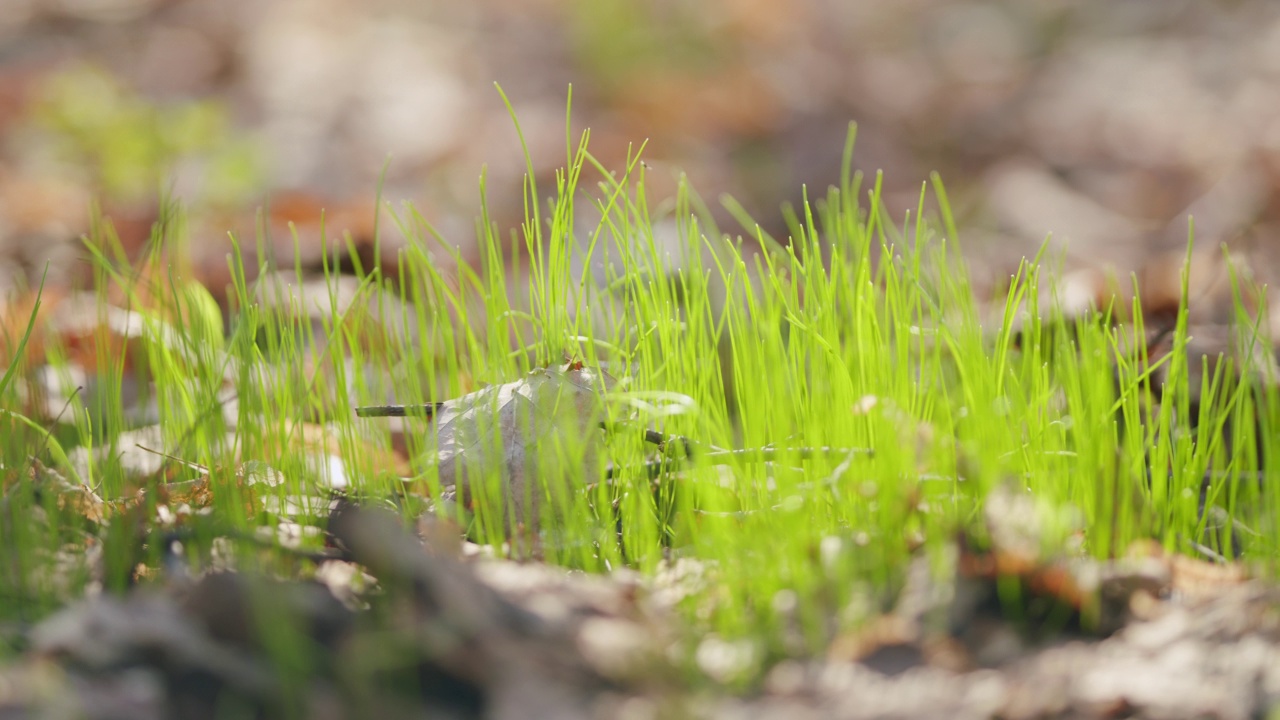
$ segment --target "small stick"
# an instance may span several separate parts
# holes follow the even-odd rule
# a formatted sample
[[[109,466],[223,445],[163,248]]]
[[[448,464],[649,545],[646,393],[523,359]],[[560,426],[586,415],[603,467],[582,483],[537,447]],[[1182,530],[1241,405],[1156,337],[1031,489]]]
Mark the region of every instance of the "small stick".
[[[718,450],[706,453],[700,456],[712,465],[726,465],[730,459],[735,458],[748,462],[768,462],[778,458],[792,456],[804,459],[833,454],[844,455],[874,455],[874,450],[869,448],[846,448],[823,446],[819,447],[775,448],[753,448],[729,450]],[[679,460],[669,458],[644,463],[638,467],[651,479],[656,479]],[[613,480],[619,475],[621,468],[611,466],[606,471],[606,480]]]
[[[1223,565],[1231,563],[1224,555],[1205,545],[1197,542],[1186,537],[1179,535],[1179,537],[1187,546],[1206,557],[1210,561],[1216,564]]]
[[[681,445],[687,458],[693,458],[695,454],[713,460],[736,457],[752,461],[770,461],[778,457],[793,454],[802,459],[809,459],[817,456],[831,454],[860,455],[874,455],[873,448],[848,448],[824,446],[818,447],[780,448],[769,446],[759,448],[737,449],[732,450],[715,447],[706,452],[694,442],[683,436],[667,435],[658,431],[645,429],[645,441],[657,446],[662,451],[675,442]]]
[[[186,460],[182,458],[135,443],[135,447],[141,450],[161,457],[183,465],[191,469],[207,474],[211,471],[209,467],[195,462]]]
[[[657,446],[659,450],[664,451],[673,443],[678,443],[682,448],[686,457],[691,457],[695,454],[695,450],[701,451],[694,442],[683,436],[670,436],[655,430],[645,429],[645,441],[649,443]]]
[[[432,402],[419,405],[384,405],[364,406],[355,408],[356,415],[363,418],[376,417],[422,417],[431,418],[446,405],[442,402]]]

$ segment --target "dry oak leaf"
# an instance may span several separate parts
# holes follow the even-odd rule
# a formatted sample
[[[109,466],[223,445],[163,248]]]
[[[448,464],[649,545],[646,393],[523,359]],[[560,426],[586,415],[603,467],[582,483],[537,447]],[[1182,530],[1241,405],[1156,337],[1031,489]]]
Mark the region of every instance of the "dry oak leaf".
[[[575,363],[540,368],[514,382],[488,387],[447,402],[436,412],[438,476],[442,487],[453,491],[466,506],[502,504],[505,521],[536,525],[546,502],[551,502],[554,509],[563,511],[572,496],[571,487],[601,475],[600,445],[603,441],[600,425],[606,414],[604,395],[615,385],[609,374]]]

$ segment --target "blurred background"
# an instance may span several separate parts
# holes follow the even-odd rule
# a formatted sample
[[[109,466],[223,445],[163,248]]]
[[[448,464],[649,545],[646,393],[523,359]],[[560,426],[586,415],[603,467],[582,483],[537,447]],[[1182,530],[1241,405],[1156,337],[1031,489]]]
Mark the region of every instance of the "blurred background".
[[[1271,266],[1280,211],[1280,3],[1268,0],[651,0],[0,0],[0,296],[50,264],[54,284],[84,281],[80,236],[90,231],[94,204],[129,248],[139,248],[160,212],[161,190],[186,205],[195,268],[217,294],[226,277],[227,230],[252,238],[259,206],[274,240],[290,244],[286,223],[297,222],[303,253],[318,253],[320,209],[331,231],[349,230],[360,249],[373,232],[373,199],[385,170],[384,198],[412,201],[452,244],[473,243],[481,167],[487,166],[490,204],[499,223],[512,228],[521,218],[519,142],[493,81],[504,87],[524,128],[537,172],[546,178],[565,161],[565,93],[572,82],[574,132],[591,127],[591,149],[610,167],[621,167],[630,146],[645,141],[653,191],[670,193],[681,171],[715,208],[721,192],[733,195],[768,228],[782,228],[778,206],[836,181],[848,122],[859,123],[854,167],[867,173],[884,170],[889,207],[898,214],[915,206],[922,183],[936,170],[946,183],[979,284],[997,282],[1053,233],[1052,249],[1073,269],[1135,271],[1163,253],[1185,248],[1188,213],[1196,217],[1198,245],[1212,257],[1222,241],[1253,258],[1260,273]]]

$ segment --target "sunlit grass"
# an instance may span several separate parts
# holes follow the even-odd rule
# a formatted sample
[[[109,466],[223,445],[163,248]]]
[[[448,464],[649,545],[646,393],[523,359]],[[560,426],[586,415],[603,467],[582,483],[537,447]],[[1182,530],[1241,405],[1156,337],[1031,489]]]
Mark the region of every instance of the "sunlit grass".
[[[140,326],[127,343],[100,332],[96,364],[105,381],[92,398],[72,397],[58,436],[88,448],[84,473],[24,415],[13,363],[0,381],[8,563],[2,580],[6,611],[26,620],[89,588],[122,588],[134,579],[161,577],[175,537],[194,571],[227,562],[288,573],[309,572],[305,564],[241,540],[283,521],[321,525],[332,488],[415,515],[431,508],[499,551],[599,573],[628,566],[652,576],[680,560],[699,561],[701,577],[682,604],[694,629],[747,642],[741,680],[780,655],[820,651],[835,634],[890,606],[913,557],[929,556],[942,574],[957,531],[981,533],[980,508],[991,489],[1007,484],[1035,498],[1048,554],[1120,555],[1135,539],[1151,537],[1184,552],[1205,535],[1200,488],[1205,472],[1253,473],[1260,463],[1252,430],[1220,443],[1222,425],[1250,429],[1255,412],[1275,418],[1275,393],[1256,397],[1220,377],[1205,377],[1197,434],[1188,432],[1188,360],[1177,350],[1167,360],[1165,403],[1149,402],[1157,360],[1145,356],[1140,306],[1062,319],[1039,258],[1026,261],[996,300],[974,297],[940,182],[922,188],[918,208],[899,221],[887,216],[876,178],[853,173],[851,131],[842,180],[789,215],[789,238],[767,237],[733,204],[746,238],[721,234],[684,181],[672,206],[660,212],[650,205],[640,148],[619,168],[603,168],[566,122],[568,163],[548,189],[525,179],[526,223],[506,237],[485,213],[477,223],[481,263],[472,268],[412,205],[392,208],[396,231],[411,239],[392,278],[379,266],[359,268],[353,282],[326,267],[322,293],[289,294],[307,281],[298,267],[247,267],[239,248],[228,258],[233,278],[230,318],[164,249],[185,231],[176,210],[159,225],[143,265],[117,258],[105,226],[85,243],[96,254],[101,304],[130,309]],[[412,467],[402,476],[384,460],[391,443],[388,421],[355,418],[353,406],[436,402],[576,361],[609,373],[607,428],[575,439],[602,445],[610,476],[574,443],[529,449],[544,475],[566,476],[578,493],[572,502],[544,503],[541,522],[509,523],[500,493],[477,492],[473,507],[440,503],[431,421],[404,419]],[[129,423],[121,388],[128,373],[139,374],[142,399],[158,413],[162,453],[205,468],[160,459],[160,471],[141,477],[120,460]],[[1276,558],[1275,496],[1243,481],[1215,484],[1212,497],[1251,530],[1242,549],[1246,558]],[[100,529],[48,490],[47,471],[81,482],[107,501]],[[154,519],[181,511],[164,487],[206,479],[212,500],[179,523]],[[669,449],[670,465],[654,476],[655,446],[645,443],[645,428],[697,445],[692,458]],[[101,554],[107,561],[55,578],[57,553]],[[681,256],[666,257],[654,233],[678,235]],[[1175,351],[1187,343],[1185,307],[1172,334]],[[23,357],[26,337],[13,340],[11,357]],[[319,534],[303,536],[303,547],[318,547]]]

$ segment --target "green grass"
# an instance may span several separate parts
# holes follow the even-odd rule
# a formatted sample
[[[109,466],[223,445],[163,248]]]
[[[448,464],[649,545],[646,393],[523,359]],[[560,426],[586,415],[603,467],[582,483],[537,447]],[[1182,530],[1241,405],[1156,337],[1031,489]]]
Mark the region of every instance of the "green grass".
[[[620,168],[602,168],[566,120],[567,164],[548,189],[525,179],[526,224],[508,237],[485,214],[477,223],[481,263],[447,270],[460,256],[411,205],[394,208],[397,231],[411,238],[394,278],[377,266],[361,268],[354,283],[326,270],[325,291],[304,301],[324,308],[317,323],[281,288],[304,283],[300,268],[262,265],[252,281],[239,251],[228,258],[235,284],[228,318],[167,249],[183,242],[182,212],[174,208],[155,229],[146,264],[117,256],[105,224],[85,244],[97,256],[99,301],[134,313],[137,334],[122,347],[100,332],[95,350],[102,383],[73,396],[56,422],[34,419],[32,363],[12,363],[0,383],[5,549],[1,611],[10,620],[29,622],[90,588],[123,589],[134,577],[164,581],[163,552],[175,536],[193,570],[228,562],[290,576],[310,574],[307,562],[245,539],[282,521],[322,525],[331,465],[312,436],[323,428],[356,495],[413,515],[431,508],[460,522],[472,538],[507,552],[595,572],[630,566],[652,576],[684,558],[700,562],[701,581],[682,604],[694,637],[709,634],[742,644],[724,682],[749,682],[780,656],[821,652],[835,635],[890,607],[913,557],[927,557],[945,574],[956,532],[982,533],[982,500],[1006,484],[1034,499],[1048,556],[1121,554],[1135,539],[1153,537],[1182,552],[1206,533],[1198,491],[1205,471],[1250,472],[1259,469],[1252,434],[1238,431],[1225,447],[1216,429],[1276,415],[1275,393],[1255,396],[1207,376],[1198,434],[1188,433],[1188,363],[1179,352],[1170,356],[1164,404],[1149,403],[1156,359],[1125,350],[1144,334],[1140,312],[1121,323],[1119,307],[1068,321],[1047,301],[1048,270],[1037,261],[1026,261],[994,303],[973,295],[940,181],[922,187],[918,208],[899,220],[887,216],[876,178],[853,173],[851,131],[841,181],[788,215],[789,238],[767,237],[730,201],[750,242],[717,229],[702,200],[683,182],[673,205],[651,207],[639,149]],[[570,361],[605,369],[616,382],[605,398],[610,430],[599,430],[612,479],[571,440],[542,447],[536,462],[579,489],[568,502],[546,503],[541,533],[504,522],[500,494],[480,491],[474,513],[430,501],[438,492],[430,421],[406,419],[414,471],[407,482],[377,460],[390,441],[388,421],[355,418],[353,406],[442,400]],[[1278,549],[1275,495],[1238,481],[1219,484],[1212,499],[1247,527],[1243,556],[1271,567]],[[132,376],[158,415],[162,452],[202,468],[150,455],[159,470],[139,472],[122,389]],[[704,450],[650,478],[655,449],[644,442],[644,428],[688,439]],[[59,484],[89,487],[106,502],[93,520],[67,502]],[[654,234],[677,233],[681,257],[665,257]],[[65,351],[55,346],[47,354],[72,391]],[[208,502],[185,496],[204,477],[212,492]],[[1175,348],[1187,343],[1185,307],[1174,333]],[[7,357],[24,357],[25,337],[11,339]],[[342,307],[336,298],[353,283],[358,300]]]

